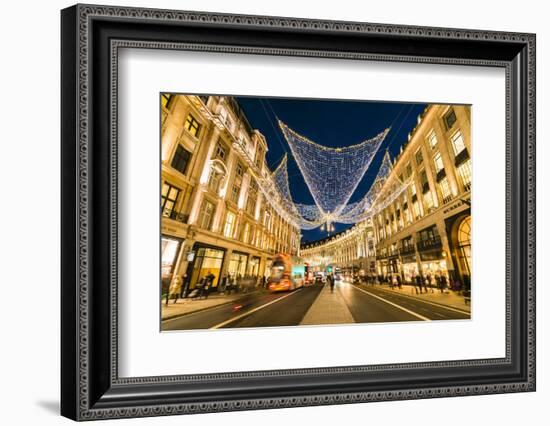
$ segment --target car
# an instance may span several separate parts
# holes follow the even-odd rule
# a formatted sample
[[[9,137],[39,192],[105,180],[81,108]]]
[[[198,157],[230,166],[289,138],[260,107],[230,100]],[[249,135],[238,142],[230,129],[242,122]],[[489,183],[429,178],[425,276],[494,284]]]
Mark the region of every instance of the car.
[[[326,281],[324,281],[324,277],[320,275],[317,275],[315,278],[315,279],[314,283],[317,284],[322,284]]]

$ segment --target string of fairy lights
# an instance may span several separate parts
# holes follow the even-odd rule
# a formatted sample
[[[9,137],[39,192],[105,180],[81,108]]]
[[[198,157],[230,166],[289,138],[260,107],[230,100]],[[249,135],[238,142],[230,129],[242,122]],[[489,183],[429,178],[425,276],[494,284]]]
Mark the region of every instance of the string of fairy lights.
[[[290,189],[288,170],[288,156],[285,154],[276,169],[266,177],[258,179],[259,187],[278,214],[301,229],[309,230],[317,228],[330,232],[334,231],[334,223],[354,224],[365,220],[379,213],[396,200],[407,188],[411,182],[410,178],[403,181],[396,177],[391,177],[392,161],[387,150],[376,176],[368,192],[357,202],[349,203],[350,198],[364,176],[390,129],[386,129],[374,137],[355,145],[338,148],[327,147],[316,143],[297,133],[279,120],[279,126],[289,146],[293,157],[302,175],[315,203],[311,205],[294,202]]]

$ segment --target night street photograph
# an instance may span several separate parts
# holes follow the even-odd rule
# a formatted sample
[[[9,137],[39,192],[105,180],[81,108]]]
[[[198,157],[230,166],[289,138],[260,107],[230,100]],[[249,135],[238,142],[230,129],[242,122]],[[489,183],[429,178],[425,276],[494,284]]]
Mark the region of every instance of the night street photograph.
[[[160,209],[161,218],[159,287],[160,331],[434,321],[471,319],[471,179],[471,105],[264,97],[246,97],[212,94],[160,93],[161,164]]]

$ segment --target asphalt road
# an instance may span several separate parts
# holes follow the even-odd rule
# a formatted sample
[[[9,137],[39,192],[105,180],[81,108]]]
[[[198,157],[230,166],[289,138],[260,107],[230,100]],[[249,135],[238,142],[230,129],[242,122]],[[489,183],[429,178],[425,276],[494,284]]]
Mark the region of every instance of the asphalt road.
[[[318,284],[291,292],[271,294],[261,293],[253,293],[235,302],[164,321],[161,330],[186,330],[197,329],[295,326],[300,324],[305,315],[317,298],[323,287]],[[355,323],[366,323],[412,321],[470,319],[470,314],[451,307],[447,307],[380,289],[375,286],[357,286],[343,282],[337,282],[335,291],[340,294],[351,314]]]
[[[470,319],[470,314],[455,308],[443,306],[396,293],[391,292],[380,289],[375,286],[356,286],[348,284],[340,288],[341,293],[345,300],[354,318],[355,322],[359,323],[374,322],[384,322],[430,320],[445,320]]]
[[[182,330],[195,329],[248,327],[298,325],[303,317],[318,295],[323,286],[315,285],[291,292],[267,294],[261,294],[253,293],[241,299],[237,302],[186,315],[182,317],[162,322],[162,330]]]

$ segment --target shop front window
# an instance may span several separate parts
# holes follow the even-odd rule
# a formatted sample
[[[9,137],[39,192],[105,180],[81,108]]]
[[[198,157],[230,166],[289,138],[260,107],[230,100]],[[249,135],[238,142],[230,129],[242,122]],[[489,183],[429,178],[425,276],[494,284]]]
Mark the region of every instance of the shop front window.
[[[448,278],[449,278],[447,269],[446,260],[442,259],[440,260],[436,260],[424,262],[421,262],[422,271],[422,275],[427,278],[427,277],[431,277],[431,284],[435,286],[435,279],[437,276],[446,278],[448,283]]]
[[[191,278],[191,284],[190,288],[194,288],[202,278],[211,277],[213,276],[211,287],[216,288],[219,282],[221,269],[224,256],[224,251],[216,248],[211,248],[199,247],[196,252],[195,260],[192,265]]]
[[[163,237],[162,236],[161,243],[161,273],[163,278],[170,278],[171,275],[176,262],[177,256],[179,250],[180,244],[179,240]]]
[[[259,270],[260,258],[258,257],[252,257],[249,262],[248,265],[247,271],[247,275],[255,277],[259,275]]]
[[[229,277],[239,279],[245,276],[246,270],[248,255],[241,253],[233,252],[231,256],[228,268],[228,273]]]

